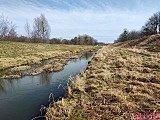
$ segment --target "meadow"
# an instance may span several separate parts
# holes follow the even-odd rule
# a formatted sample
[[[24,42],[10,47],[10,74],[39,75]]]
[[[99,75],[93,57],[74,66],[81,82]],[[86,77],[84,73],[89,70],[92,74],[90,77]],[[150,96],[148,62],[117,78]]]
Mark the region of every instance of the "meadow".
[[[31,72],[26,74],[29,75],[35,75],[40,73],[44,71],[45,70],[50,72],[53,71],[57,71],[62,69],[64,65],[68,60],[73,58],[77,58],[81,55],[86,51],[92,50],[96,48],[94,46],[78,45],[72,45],[52,44],[32,43],[15,42],[5,41],[0,41],[0,78],[17,78],[23,76],[19,72],[32,69],[34,65],[34,70],[31,70]],[[49,62],[45,62],[46,60],[50,60]],[[36,64],[36,68],[35,66]]]

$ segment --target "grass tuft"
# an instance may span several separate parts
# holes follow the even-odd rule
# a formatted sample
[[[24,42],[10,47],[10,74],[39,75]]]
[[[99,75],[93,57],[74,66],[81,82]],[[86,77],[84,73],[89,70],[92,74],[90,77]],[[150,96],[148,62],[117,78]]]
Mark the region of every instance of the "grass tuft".
[[[64,99],[65,103],[69,106],[68,110],[70,110],[69,114],[65,119],[81,119],[90,119],[94,120],[101,119],[108,119],[119,120],[134,119],[134,114],[138,112],[149,112],[160,113],[160,98],[159,94],[160,90],[160,71],[159,67],[160,63],[160,54],[157,52],[149,51],[143,47],[139,48],[137,47],[129,48],[125,48],[114,45],[105,46],[97,52],[91,61],[90,61],[86,71],[81,77],[77,77],[75,81],[72,82],[68,89],[69,93]],[[55,115],[49,110],[54,108],[54,107],[48,109],[46,116],[48,117]]]

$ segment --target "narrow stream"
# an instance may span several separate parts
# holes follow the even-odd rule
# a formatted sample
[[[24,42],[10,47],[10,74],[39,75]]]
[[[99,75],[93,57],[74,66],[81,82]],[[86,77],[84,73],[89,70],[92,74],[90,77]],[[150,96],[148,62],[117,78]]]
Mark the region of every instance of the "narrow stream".
[[[40,115],[40,111],[41,105],[48,106],[49,102],[49,97],[50,93],[52,93],[54,97],[55,100],[57,100],[63,96],[65,92],[64,88],[62,87],[66,87],[69,80],[70,76],[74,76],[79,73],[80,73],[81,70],[85,70],[88,64],[88,61],[92,58],[93,54],[94,53],[87,52],[78,59],[67,62],[69,63],[63,68],[65,69],[59,72],[46,73],[42,73],[36,76],[26,76],[20,79],[9,80],[9,79],[0,80],[0,120],[29,120],[39,115]],[[62,85],[59,87],[60,83]]]

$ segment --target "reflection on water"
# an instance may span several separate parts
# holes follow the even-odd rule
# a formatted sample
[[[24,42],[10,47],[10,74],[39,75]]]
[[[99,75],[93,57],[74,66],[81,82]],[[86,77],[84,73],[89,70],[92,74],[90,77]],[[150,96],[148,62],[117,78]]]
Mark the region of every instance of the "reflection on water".
[[[49,85],[51,81],[52,76],[50,76],[52,75],[46,72],[44,72],[39,75],[40,79],[40,84]]]
[[[89,59],[91,57],[91,53],[89,52],[86,53],[78,59],[81,59],[79,60],[84,59]]]
[[[6,92],[6,89],[10,87],[15,87],[13,85],[14,81],[12,79],[8,79],[6,80],[0,80],[0,93],[5,92]],[[17,81],[16,79],[15,81]]]
[[[8,120],[12,119],[21,120],[27,120],[39,115],[39,110],[42,104],[46,106],[50,103],[48,103],[48,98],[50,93],[53,93],[54,100],[57,100],[63,96],[65,92],[64,88],[67,84],[69,80],[69,77],[78,74],[81,70],[85,70],[87,66],[88,62],[92,57],[93,54],[89,52],[89,53],[84,54],[81,58],[71,61],[69,61],[62,71],[58,72],[49,73],[45,72],[40,74],[36,76],[26,76],[20,79],[10,80],[8,79],[0,80],[0,118],[3,120]],[[62,84],[61,85],[61,86],[58,85]]]
[[[5,86],[4,83],[5,85],[4,81],[0,81],[0,92],[5,92],[5,88],[3,87]]]

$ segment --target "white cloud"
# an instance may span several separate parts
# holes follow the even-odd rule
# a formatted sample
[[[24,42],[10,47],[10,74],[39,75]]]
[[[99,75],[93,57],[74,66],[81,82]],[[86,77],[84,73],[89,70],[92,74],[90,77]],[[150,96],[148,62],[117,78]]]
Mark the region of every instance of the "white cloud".
[[[81,0],[83,6],[81,7],[77,4],[75,3],[74,5],[67,2],[63,0],[64,4],[74,9],[67,10],[63,9],[54,9],[51,7],[47,7],[47,5],[44,5],[44,6],[37,1],[34,1],[34,3],[30,2],[27,2],[24,0],[20,2],[20,0],[17,2],[6,3],[9,5],[2,5],[0,6],[0,10],[4,15],[9,17],[18,27],[17,26],[17,31],[18,33],[23,35],[25,34],[24,29],[24,25],[27,19],[31,25],[32,24],[35,17],[38,17],[41,13],[45,14],[46,17],[51,27],[52,33],[51,32],[51,37],[73,38],[73,37],[78,35],[79,34],[88,34],[96,38],[97,40],[105,42],[113,42],[118,36],[122,31],[124,28],[128,28],[130,30],[139,30],[151,14],[152,15],[153,11],[148,12],[142,11],[136,12],[137,10],[133,11],[126,9],[125,11],[121,9],[116,8],[112,8],[114,7],[108,5],[110,4],[103,1],[102,3],[97,1],[97,5],[93,4],[95,5],[90,4],[88,8],[92,8],[90,9],[86,9],[82,7],[88,5],[88,1]],[[104,9],[99,9],[97,9],[101,7]],[[105,6],[107,6],[106,10],[105,8],[104,10]],[[44,7],[39,7],[39,6],[43,6]]]

